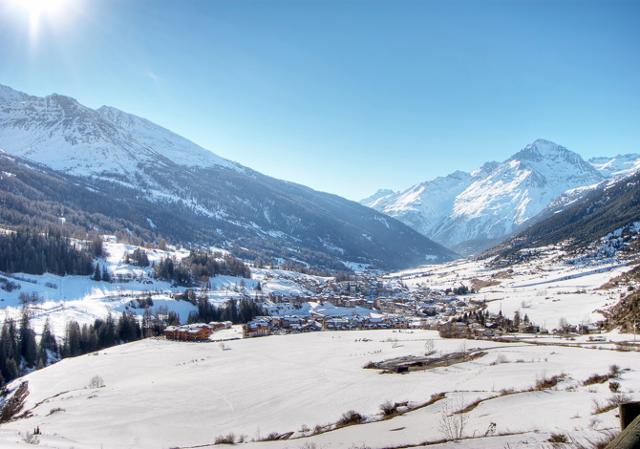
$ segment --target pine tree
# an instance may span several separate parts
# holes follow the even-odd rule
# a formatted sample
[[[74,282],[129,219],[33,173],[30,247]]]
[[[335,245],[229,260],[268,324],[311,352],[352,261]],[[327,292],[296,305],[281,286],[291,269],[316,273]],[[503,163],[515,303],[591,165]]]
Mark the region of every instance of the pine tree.
[[[103,267],[102,276],[102,280],[106,282],[111,282],[111,276],[106,266]]]
[[[104,348],[112,346],[116,343],[116,325],[114,321],[113,317],[110,312],[107,316],[105,321],[97,319],[94,324],[96,330],[98,341],[98,348]]]
[[[37,346],[35,338],[35,332],[30,327],[30,319],[27,307],[23,308],[19,336],[19,349],[20,355],[26,366],[30,368],[35,367],[37,358]]]
[[[6,320],[3,326],[0,335],[0,372],[7,383],[18,376],[17,367],[15,364],[15,360],[16,342],[12,338],[9,328],[10,327],[9,320]],[[10,366],[10,362],[13,362],[14,369]]]
[[[520,315],[518,311],[515,311],[513,320],[513,324],[516,331],[519,329],[521,318],[520,320]]]
[[[18,366],[15,360],[10,358],[7,362],[6,367],[6,374],[4,374],[4,375],[6,382],[8,382],[19,377],[20,374]]]
[[[81,332],[80,327],[78,323],[74,321],[70,321],[67,325],[65,334],[64,351],[64,357],[71,357],[79,355],[82,353],[81,348]]]
[[[10,319],[8,322],[8,339],[7,339],[10,349],[10,356],[14,363],[16,367],[19,367],[21,362],[20,358],[18,334],[17,328],[14,320]]]
[[[100,265],[96,263],[94,273],[92,277],[93,280],[96,281],[102,281],[102,276],[100,268]]]

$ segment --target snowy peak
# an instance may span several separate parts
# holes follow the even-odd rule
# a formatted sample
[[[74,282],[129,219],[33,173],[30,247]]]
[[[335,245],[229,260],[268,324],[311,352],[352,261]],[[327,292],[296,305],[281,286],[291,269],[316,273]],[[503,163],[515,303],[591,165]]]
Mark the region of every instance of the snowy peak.
[[[376,204],[385,198],[397,193],[390,189],[379,189],[373,194],[368,197],[361,200],[360,203],[368,207],[375,208]]]
[[[580,155],[549,140],[537,139],[503,162],[488,162],[470,173],[458,172],[415,185],[401,192],[383,197],[370,206],[399,219],[425,235],[446,246],[462,252],[486,247],[506,237],[568,190],[599,183],[605,178],[593,165],[583,160]]]
[[[217,156],[192,142],[166,129],[147,120],[105,105],[97,110],[86,107],[73,98],[57,94],[41,97],[29,96],[5,86],[0,86],[0,144],[7,152],[39,162],[58,170],[64,170],[75,175],[99,177],[143,184],[148,181],[148,171],[159,164],[206,167],[216,166],[241,170],[240,166]]]
[[[624,155],[618,155],[611,157],[592,157],[588,162],[603,176],[607,178],[615,178],[623,176],[627,176],[632,174],[640,169],[640,154],[626,154]]]
[[[571,152],[565,148],[551,141],[543,139],[536,139],[535,141],[527,145],[520,151],[514,155],[511,159],[523,159],[540,160],[544,158],[554,158],[559,156],[563,156]]]
[[[600,182],[603,178],[593,166],[587,162],[578,154],[552,142],[539,139],[511,157],[507,162],[511,162],[511,166],[518,167],[512,174],[517,177],[526,175],[528,182],[542,187],[548,184],[560,187],[567,185],[573,188]]]
[[[474,170],[471,172],[471,176],[475,178],[478,177],[486,176],[488,175],[500,165],[500,163],[496,161],[485,162],[479,169]]]
[[[578,154],[550,141],[542,139],[538,139],[508,159],[511,161],[518,161],[530,168],[540,172],[544,175],[556,172],[559,167],[558,164],[563,167],[568,167],[570,173],[562,173],[565,174],[584,173],[590,176],[597,176],[597,171]]]
[[[23,101],[29,98],[27,94],[17,91],[7,86],[0,84],[0,102],[17,101]]]

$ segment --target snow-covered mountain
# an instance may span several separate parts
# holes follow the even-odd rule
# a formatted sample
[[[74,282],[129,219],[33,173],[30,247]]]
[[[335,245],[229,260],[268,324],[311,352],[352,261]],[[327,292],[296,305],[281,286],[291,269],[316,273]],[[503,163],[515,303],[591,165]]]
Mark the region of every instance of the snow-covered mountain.
[[[402,192],[392,193],[364,200],[363,204],[397,218],[427,236],[444,245],[463,253],[469,253],[486,248],[518,230],[521,225],[542,211],[565,192],[597,184],[609,177],[633,166],[633,157],[599,158],[591,163],[585,161],[578,154],[547,140],[538,139],[505,161],[488,163],[472,173],[458,172],[413,186]]]
[[[147,176],[141,176],[146,168],[160,164],[169,165],[176,163],[181,165],[205,167],[216,166],[239,168],[238,165],[217,156],[211,152],[168,130],[143,119],[111,107],[104,106],[96,110],[84,106],[74,99],[66,96],[55,94],[44,97],[34,97],[0,85],[0,144],[13,154],[39,162],[74,175],[113,178],[133,183],[142,179],[149,180]]]
[[[517,233],[492,250],[492,252],[513,255],[522,249],[540,246],[566,244],[574,249],[601,248],[603,252],[593,251],[596,257],[611,257],[607,250],[616,250],[632,241],[633,252],[637,254],[638,240],[637,234],[640,229],[640,170],[626,177],[612,179],[584,192],[581,196],[560,208],[549,207],[532,219],[522,231]],[[632,234],[629,239],[620,238],[624,234]]]
[[[143,239],[164,239],[184,243],[197,243],[233,249],[240,256],[287,260],[343,270],[354,263],[382,268],[404,266],[455,257],[454,253],[435,243],[397,220],[337,196],[315,191],[307,187],[275,179],[220,157],[180,136],[147,120],[110,107],[88,108],[72,98],[60,95],[34,97],[0,85],[0,146],[8,155],[0,154],[0,223],[19,225],[27,221],[39,225],[63,222],[71,229],[94,229],[104,232],[127,232]]]
[[[128,138],[156,151],[165,157],[181,165],[205,167],[218,166],[236,169],[242,169],[239,165],[220,157],[185,138],[170,131],[145,119],[109,106],[103,106],[97,109],[100,116],[124,130],[128,133]]]
[[[589,162],[604,176],[608,178],[623,176],[627,176],[637,171],[640,171],[640,154],[626,154],[624,155],[618,155],[611,157],[594,157],[589,159]]]

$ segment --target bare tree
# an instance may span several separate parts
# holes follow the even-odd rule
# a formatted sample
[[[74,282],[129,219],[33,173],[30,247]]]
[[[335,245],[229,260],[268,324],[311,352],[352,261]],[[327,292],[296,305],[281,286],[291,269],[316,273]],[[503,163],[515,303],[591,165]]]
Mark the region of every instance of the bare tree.
[[[464,397],[461,395],[454,398],[446,398],[441,404],[439,430],[447,440],[458,440],[464,437],[465,428],[468,420],[467,414],[463,412],[464,408]]]
[[[429,355],[433,353],[434,353],[435,344],[433,339],[427,339],[424,346],[425,354],[425,355]]]

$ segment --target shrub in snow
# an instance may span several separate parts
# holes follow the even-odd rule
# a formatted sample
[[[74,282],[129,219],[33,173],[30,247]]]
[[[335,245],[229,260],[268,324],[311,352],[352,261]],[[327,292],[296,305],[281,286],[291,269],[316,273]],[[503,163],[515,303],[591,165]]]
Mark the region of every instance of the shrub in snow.
[[[503,364],[508,363],[508,361],[507,357],[503,354],[500,354],[496,357],[495,364]]]
[[[336,424],[338,427],[349,426],[347,425],[357,424],[361,423],[364,419],[362,415],[358,413],[353,410],[348,410],[350,411],[345,412],[340,419]]]
[[[32,432],[26,432],[26,433],[22,438],[24,442],[28,444],[37,445],[40,443],[39,436],[36,434]]]
[[[380,405],[380,409],[385,417],[388,417],[393,415],[396,411],[396,406],[392,403],[389,401],[387,401]]]
[[[235,442],[235,435],[236,434],[230,433],[226,435],[220,435],[215,438],[215,443],[213,444],[234,444]]]
[[[567,436],[563,434],[554,433],[553,432],[548,440],[548,441],[552,443],[561,443],[565,444],[569,442],[569,440]]]
[[[97,376],[92,377],[88,386],[88,387],[93,389],[100,388],[104,387],[105,385],[103,378],[101,376],[95,375]]]
[[[620,366],[613,364],[609,366],[609,373],[610,377],[615,378],[617,378],[621,372]]]
[[[425,351],[425,355],[430,355],[434,353],[435,351],[435,345],[433,339],[430,339],[426,341],[424,347]]]

